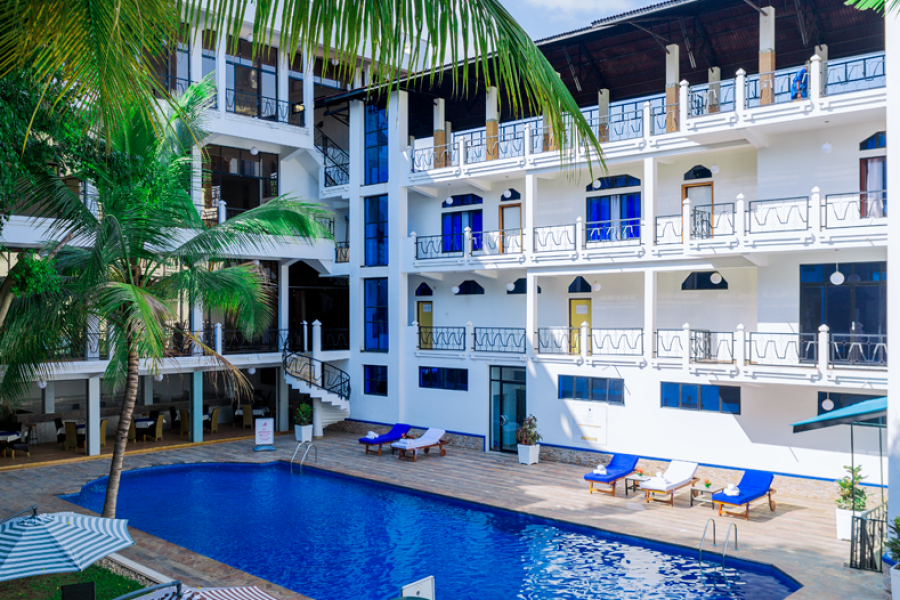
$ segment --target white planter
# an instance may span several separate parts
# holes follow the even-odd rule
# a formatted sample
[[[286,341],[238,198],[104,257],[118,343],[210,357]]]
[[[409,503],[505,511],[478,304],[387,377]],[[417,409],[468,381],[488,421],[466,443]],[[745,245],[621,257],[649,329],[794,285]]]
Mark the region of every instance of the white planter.
[[[305,425],[303,426],[295,424],[294,428],[295,434],[295,440],[300,443],[307,442],[311,442],[313,437],[313,425]]]
[[[900,571],[897,564],[890,569],[890,577],[892,598],[895,600],[900,600]]]
[[[854,514],[858,515],[862,513],[853,511],[837,508],[835,509],[836,519],[836,527],[837,539],[844,541],[850,541],[852,533],[852,518]]]
[[[518,451],[519,463],[528,465],[533,464],[538,464],[539,458],[540,444],[530,445],[531,446],[519,444],[518,447]]]

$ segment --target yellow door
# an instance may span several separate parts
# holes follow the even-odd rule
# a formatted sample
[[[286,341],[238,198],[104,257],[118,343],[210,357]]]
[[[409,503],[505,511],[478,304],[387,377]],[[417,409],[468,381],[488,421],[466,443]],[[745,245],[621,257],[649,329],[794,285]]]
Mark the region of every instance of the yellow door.
[[[432,330],[433,322],[432,301],[419,301],[417,304],[417,320],[419,324],[419,347],[423,349],[432,349]]]
[[[569,338],[570,354],[580,354],[581,350],[580,345],[580,330],[582,323],[587,323],[589,336],[592,322],[591,299],[570,299],[569,316]],[[590,354],[590,347],[587,349]]]

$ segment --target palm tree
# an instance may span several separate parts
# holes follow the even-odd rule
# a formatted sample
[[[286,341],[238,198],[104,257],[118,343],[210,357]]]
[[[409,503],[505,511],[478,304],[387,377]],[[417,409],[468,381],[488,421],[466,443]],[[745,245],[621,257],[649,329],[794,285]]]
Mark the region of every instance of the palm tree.
[[[261,270],[251,263],[235,264],[226,257],[237,252],[266,253],[283,235],[315,240],[329,235],[316,218],[329,214],[320,207],[281,197],[215,226],[207,227],[192,200],[191,185],[197,175],[192,154],[195,134],[203,136],[202,117],[214,88],[205,81],[190,88],[165,115],[161,134],[135,108],[128,121],[93,158],[85,157],[83,170],[72,175],[97,187],[96,201],[86,202],[62,182],[54,171],[35,172],[36,185],[24,200],[40,216],[57,216],[50,233],[71,241],[60,248],[54,262],[59,284],[13,300],[0,346],[7,368],[0,386],[0,395],[18,397],[27,383],[57,367],[66,349],[83,338],[83,332],[92,324],[106,324],[110,361],[103,381],[124,394],[111,465],[103,516],[114,518],[124,454],[137,394],[140,362],[153,374],[173,355],[172,334],[187,341],[187,350],[203,354],[244,393],[249,388],[241,373],[213,351],[197,333],[175,324],[178,306],[198,304],[225,315],[248,337],[256,337],[269,327],[273,314],[270,288]]]
[[[213,0],[203,3],[192,0],[7,0],[0,8],[0,75],[32,65],[47,85],[60,80],[83,101],[81,106],[97,106],[101,118],[93,123],[104,139],[126,125],[134,106],[142,106],[148,121],[153,109],[152,94],[156,86],[151,57],[164,55],[168,44],[192,28],[230,33],[236,45],[245,16],[252,17],[254,48],[274,43],[276,26],[278,47],[297,49],[305,56],[317,56],[321,40],[325,40],[325,65],[337,58],[340,79],[351,82],[362,66],[356,58],[367,47],[372,58],[371,87],[394,86],[400,73],[423,71],[428,81],[449,75],[458,91],[466,92],[471,78],[483,77],[486,84],[499,87],[513,113],[529,112],[546,115],[553,130],[563,131],[569,119],[574,139],[587,141],[599,151],[599,142],[565,85],[537,47],[498,0],[367,0],[361,3],[338,0]],[[442,70],[445,59],[459,68]]]

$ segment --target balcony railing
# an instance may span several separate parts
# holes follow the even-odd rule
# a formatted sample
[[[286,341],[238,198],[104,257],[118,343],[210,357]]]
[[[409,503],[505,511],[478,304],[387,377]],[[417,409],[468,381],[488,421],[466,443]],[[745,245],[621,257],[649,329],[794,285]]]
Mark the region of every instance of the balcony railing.
[[[735,363],[734,342],[734,332],[716,332],[700,330],[691,330],[690,335],[690,358],[692,362],[730,364]]]
[[[825,66],[825,94],[831,96],[856,91],[886,87],[885,68],[885,53],[872,56],[846,58],[827,62]]]
[[[608,115],[605,120],[608,125],[608,142],[620,141],[639,138],[643,136],[643,114],[642,110],[627,110],[629,111],[615,112]],[[601,115],[600,120],[601,124],[604,119]]]
[[[827,195],[825,202],[825,219],[824,226],[829,229],[866,226],[887,225],[887,193],[885,189],[876,191],[866,191]]]
[[[349,329],[325,329],[323,328],[321,332],[321,350],[326,351],[336,351],[349,350],[350,344],[349,333]]]
[[[883,368],[887,366],[887,336],[882,334],[860,334],[852,333],[848,334],[830,333],[829,364],[833,367],[837,366],[844,367],[874,367]]]
[[[735,95],[736,83],[734,79],[713,83],[691,86],[689,94],[689,116],[693,117],[734,111],[736,106]]]
[[[718,236],[731,236],[735,234],[734,217],[735,207],[733,203],[717,203],[719,204],[700,205],[692,207],[691,238],[696,239],[709,239]]]
[[[167,94],[170,96],[183,95],[192,82],[188,79],[180,78],[163,74],[156,74],[156,78],[159,86],[158,88],[154,87],[153,92],[157,98],[163,98]]]
[[[576,249],[576,225],[561,225],[541,227],[534,228],[534,246],[533,251],[537,253],[543,252],[564,251],[572,251]]]
[[[349,263],[349,242],[336,242],[335,247],[335,263]]]
[[[413,171],[418,172],[449,167],[459,166],[459,160],[458,145],[453,143],[439,146],[415,149],[413,152]]]
[[[748,364],[755,365],[778,366],[816,366],[818,359],[818,349],[817,334],[752,332],[748,335],[746,360]]]
[[[767,200],[758,200],[749,202],[747,212],[748,233],[753,234],[796,231],[806,231],[809,227],[809,213],[810,209],[808,197],[798,197]]]
[[[525,338],[526,330],[522,328],[488,327],[475,327],[473,334],[473,347],[475,351],[503,353],[524,354],[526,347]]]
[[[255,94],[233,89],[226,89],[226,111],[263,120],[290,124],[303,127],[305,123],[305,111],[302,106]]]
[[[618,356],[639,356],[643,354],[643,330],[639,328],[618,328],[614,329],[602,328],[600,329],[591,329],[590,333],[591,339],[590,354],[595,355]]]
[[[472,233],[473,244],[472,255],[481,255],[519,254],[523,252],[523,230],[518,228],[493,231],[476,232]]]
[[[660,216],[656,217],[656,244],[660,245],[679,244],[683,242],[683,238],[682,215],[676,215]]]
[[[682,342],[682,330],[678,329],[658,329],[656,332],[656,358],[680,358],[684,355],[684,350]]]
[[[420,326],[418,332],[418,348],[422,350],[466,351],[466,327],[430,327]]]
[[[259,336],[246,336],[241,330],[222,330],[222,354],[240,354],[277,352],[281,351],[280,343],[280,331],[276,329],[269,329]],[[209,345],[213,342],[204,342]]]
[[[564,355],[580,353],[580,328],[558,327],[546,327],[538,329],[537,333],[538,341],[538,353],[543,354],[562,354]]]
[[[457,234],[426,236],[420,236],[416,237],[416,260],[424,260],[450,258],[458,258],[464,256],[465,241],[465,234]]]
[[[746,97],[746,108],[752,108],[764,105],[780,104],[790,102],[794,99],[795,92],[792,88],[792,83],[800,67],[798,67],[753,75],[748,75],[745,83]],[[808,74],[803,75],[801,86],[803,90],[807,88]]]
[[[628,245],[637,245],[641,244],[640,235],[640,218],[633,218],[629,219],[617,219],[602,221],[591,221],[585,223],[584,244],[586,248],[593,248],[609,244]]]
[[[651,111],[652,135],[659,135],[670,132],[675,132],[679,131],[679,103],[674,104],[651,106]]]

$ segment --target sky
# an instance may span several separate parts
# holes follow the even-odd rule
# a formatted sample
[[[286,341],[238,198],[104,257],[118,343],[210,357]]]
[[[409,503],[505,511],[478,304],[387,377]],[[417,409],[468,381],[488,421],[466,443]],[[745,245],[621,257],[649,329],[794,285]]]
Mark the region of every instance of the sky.
[[[501,0],[503,5],[529,34],[534,40],[589,26],[593,20],[627,11],[659,2],[661,0]]]

